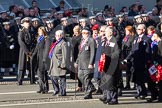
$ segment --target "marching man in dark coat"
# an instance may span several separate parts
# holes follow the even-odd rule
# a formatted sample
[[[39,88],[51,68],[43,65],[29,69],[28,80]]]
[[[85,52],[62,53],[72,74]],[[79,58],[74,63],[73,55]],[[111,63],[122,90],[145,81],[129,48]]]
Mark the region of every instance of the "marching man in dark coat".
[[[93,72],[94,66],[93,68],[94,63],[95,53],[96,44],[94,39],[91,37],[90,36],[90,32],[88,28],[83,28],[82,33],[82,40],[80,44],[79,49],[80,50],[79,53],[78,57],[76,61],[75,67],[78,67],[78,77],[80,81],[81,81],[85,88],[85,95],[84,99],[91,99],[92,97],[92,92],[94,92],[96,90],[94,86],[91,81],[93,76]]]
[[[146,82],[146,75],[145,71],[148,60],[149,62],[150,50],[149,39],[145,34],[146,26],[143,24],[139,24],[136,29],[138,35],[134,40],[133,45],[132,43],[132,48],[128,56],[127,56],[125,61],[129,60],[133,58],[132,64],[134,69],[133,74],[132,81],[136,84],[137,94],[135,97],[137,99],[144,99],[147,95],[147,91],[144,83]]]
[[[104,46],[102,50],[102,55],[100,56],[106,59],[104,59],[105,61],[104,65],[103,70],[99,70],[102,74],[100,87],[103,91],[103,97],[100,98],[100,99],[104,104],[108,104],[112,105],[114,104],[118,104],[117,86],[118,80],[118,74],[119,76],[118,71],[119,73],[118,68],[119,54],[120,50],[119,50],[116,38],[113,35],[113,28],[111,27],[107,27],[105,30],[105,36],[106,36],[105,40],[102,45],[103,46]],[[100,66],[102,64],[99,64],[99,68]]]

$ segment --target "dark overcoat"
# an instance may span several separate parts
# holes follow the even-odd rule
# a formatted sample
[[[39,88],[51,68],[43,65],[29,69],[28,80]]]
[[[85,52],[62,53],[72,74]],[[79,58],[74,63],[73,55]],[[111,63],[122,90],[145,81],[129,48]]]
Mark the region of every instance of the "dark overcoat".
[[[64,40],[63,38],[59,43],[55,46],[53,55],[51,60],[49,72],[49,75],[54,76],[62,76],[66,75],[67,71],[65,68],[66,68],[68,64],[67,63],[67,44]]]
[[[25,65],[27,60],[27,56],[32,50],[33,49],[32,46],[33,45],[35,36],[28,30],[24,29],[23,29],[19,31],[18,36],[18,42],[20,46],[19,55],[18,70],[20,71],[24,70],[26,65]]]
[[[118,75],[119,77],[118,71],[119,73],[118,69],[119,55],[120,51],[115,37],[112,37],[109,42],[111,43],[108,45],[105,44],[106,42],[103,43],[104,46],[102,50],[102,54],[105,54],[106,56],[104,70],[104,72],[102,72],[101,83],[100,87],[102,88],[100,89],[107,90],[113,90],[117,88],[118,78],[119,80]]]
[[[138,84],[141,83],[145,82],[146,80],[146,66],[147,62],[150,58],[151,55],[149,54],[151,54],[150,49],[150,42],[149,38],[145,35],[143,35],[142,38],[141,42],[137,42],[138,40],[138,35],[134,40],[134,41],[132,45],[132,48],[129,54],[126,59],[129,60],[129,59],[133,59],[132,62],[133,68],[133,72],[132,81]]]

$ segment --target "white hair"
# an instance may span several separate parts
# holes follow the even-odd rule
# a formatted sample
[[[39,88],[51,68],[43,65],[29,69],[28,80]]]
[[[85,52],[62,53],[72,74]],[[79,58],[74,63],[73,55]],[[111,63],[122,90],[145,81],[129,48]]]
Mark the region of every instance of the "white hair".
[[[143,28],[141,29],[146,29],[146,28],[145,24],[140,24],[137,26]]]
[[[63,36],[64,35],[64,31],[62,30],[57,30],[55,33],[55,35],[62,35]]]

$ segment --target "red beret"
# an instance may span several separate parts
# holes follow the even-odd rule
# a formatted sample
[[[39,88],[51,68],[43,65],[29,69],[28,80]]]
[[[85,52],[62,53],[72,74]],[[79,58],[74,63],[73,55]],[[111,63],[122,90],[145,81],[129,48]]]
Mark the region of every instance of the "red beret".
[[[92,28],[92,30],[98,30],[99,29],[99,25],[97,24],[95,24]]]

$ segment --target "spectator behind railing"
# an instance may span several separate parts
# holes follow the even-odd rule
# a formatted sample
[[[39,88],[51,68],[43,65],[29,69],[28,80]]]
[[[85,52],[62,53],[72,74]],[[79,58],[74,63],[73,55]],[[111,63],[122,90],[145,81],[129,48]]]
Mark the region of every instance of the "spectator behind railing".
[[[138,5],[136,4],[132,4],[134,5],[131,5],[128,15],[129,16],[134,16],[138,15]]]

